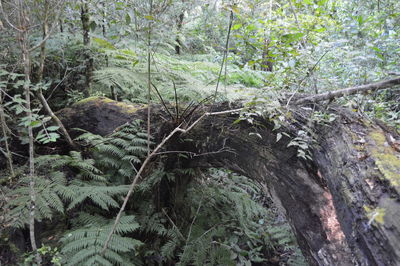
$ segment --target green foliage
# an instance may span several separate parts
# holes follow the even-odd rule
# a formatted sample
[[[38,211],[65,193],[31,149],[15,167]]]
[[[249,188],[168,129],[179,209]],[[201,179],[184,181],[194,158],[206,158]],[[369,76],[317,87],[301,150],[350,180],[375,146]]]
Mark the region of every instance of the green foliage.
[[[258,262],[266,262],[276,246],[284,246],[289,250],[295,248],[295,240],[286,224],[285,231],[278,227],[269,225],[269,221],[273,221],[273,214],[260,204],[263,199],[261,188],[255,183],[244,177],[218,170],[210,171],[208,179],[195,181],[188,190],[184,202],[191,208],[189,222],[182,232],[187,232],[187,239],[180,256],[180,265],[247,265]]]
[[[147,154],[147,135],[141,127],[141,123],[138,119],[129,124],[122,126],[118,130],[108,137],[104,137],[87,132],[78,137],[77,140],[80,141],[86,145],[90,145],[94,158],[93,162],[95,161],[97,166],[101,168],[110,181],[114,183],[126,184],[128,180],[134,176],[136,172],[135,168]]]
[[[109,233],[113,224],[114,219],[109,220],[102,217],[85,213],[81,213],[74,223],[81,224],[77,229],[67,232],[61,240],[63,244],[62,253],[66,259],[64,261],[64,265],[135,265],[133,252],[139,248],[142,243],[139,241],[129,237],[123,236],[140,228],[134,216],[123,216],[118,225],[107,249],[103,256],[100,252]]]
[[[153,79],[152,81],[159,90],[165,100],[170,101],[174,100],[175,95],[172,80],[176,86],[177,91],[180,101],[200,100],[204,98],[204,93],[210,96],[215,88],[208,85],[216,83],[220,67],[219,63],[194,60],[190,57],[184,58],[177,58],[168,54],[159,49],[159,52],[154,54],[152,63],[155,70],[152,74]],[[103,92],[108,92],[111,87],[116,88],[119,94],[122,94],[124,98],[136,102],[145,102],[147,91],[147,61],[139,56],[144,51],[136,48],[124,49],[125,48],[118,49],[113,46],[103,44],[104,40],[101,39],[101,43],[104,48],[104,52],[108,58],[109,66],[103,67],[94,73],[94,79],[100,87]],[[234,65],[229,65],[227,71],[222,80],[227,85],[239,84],[249,87],[260,87],[264,85],[265,73],[241,69]]]
[[[58,266],[62,266],[61,262],[62,258],[60,253],[57,247],[53,248],[49,246],[45,245],[42,245],[38,250],[44,261],[44,263],[51,263],[51,265]],[[34,263],[35,259],[35,255],[32,251],[24,260],[24,265],[31,265]]]
[[[46,56],[43,83],[35,83],[41,50],[33,51],[31,55],[31,91],[44,90],[55,108],[61,108],[83,98],[88,55],[94,59],[93,95],[109,95],[111,90],[116,90],[119,98],[126,101],[147,102],[147,51],[151,54],[151,80],[167,103],[174,102],[176,89],[180,103],[201,100],[214,93],[224,51],[229,15],[233,11],[234,18],[226,64],[221,77],[223,85],[216,100],[243,99],[248,109],[239,120],[254,125],[256,131],[249,135],[260,137],[257,121],[260,116],[273,125],[277,141],[286,141],[288,147],[293,147],[300,158],[310,160],[315,128],[329,126],[336,118],[334,114],[304,109],[305,114],[293,113],[288,104],[300,93],[314,94],[382,79],[399,69],[400,50],[398,44],[400,30],[399,1],[338,1],[316,0],[276,1],[244,0],[232,5],[226,1],[102,1],[83,1],[89,6],[91,47],[84,46],[76,29],[81,27],[81,3],[70,2],[60,20],[60,31],[57,26],[46,43]],[[154,161],[152,170],[143,177],[127,207],[127,212],[105,255],[101,256],[99,251],[130,182],[147,153],[147,137],[139,122],[133,122],[104,137],[86,132],[77,139],[86,148],[81,152],[74,151],[67,154],[39,156],[35,159],[37,176],[35,185],[36,203],[35,219],[44,223],[68,217],[73,229],[62,237],[62,255],[54,247],[44,246],[39,250],[42,255],[54,258],[53,264],[59,264],[59,256],[68,264],[127,264],[246,265],[259,262],[265,263],[279,250],[292,254],[284,263],[303,266],[304,262],[286,223],[274,223],[275,214],[262,203],[260,187],[246,178],[221,171],[200,174],[197,169],[184,171],[171,170],[161,157]],[[27,144],[27,127],[34,127],[36,144],[47,145],[59,139],[58,128],[50,124],[50,117],[44,115],[39,102],[33,99],[30,111],[21,92],[24,84],[16,34],[9,26],[0,24],[2,31],[0,42],[4,50],[0,54],[0,101],[11,129],[8,134]],[[398,89],[389,89],[369,95],[345,97],[338,102],[370,117],[381,119],[400,130],[400,115]],[[4,187],[6,202],[1,206],[6,228],[26,226],[31,203],[26,166],[15,167],[18,174],[11,184]],[[31,27],[29,42],[35,44],[42,37],[41,27]],[[32,25],[40,25],[42,18],[34,2]],[[5,2],[4,7],[13,23],[14,7]],[[298,129],[296,120],[299,116],[308,122],[307,126]],[[152,101],[156,102],[157,96],[153,88],[151,93]],[[174,55],[178,43],[182,54]],[[31,120],[24,114],[31,111],[33,116]],[[179,27],[179,18],[182,14],[184,22]],[[286,133],[290,125],[292,134]]]
[[[40,176],[36,179],[35,188],[36,199],[35,210],[35,219],[39,221],[46,219],[52,219],[55,214],[64,212],[63,195],[65,188],[65,179],[63,173],[59,172],[54,172],[47,176]],[[3,210],[5,213],[5,219],[8,226],[19,228],[24,228],[28,223],[31,203],[29,183],[30,182],[29,178],[25,176],[20,178],[14,188],[10,189],[5,197],[9,199]]]

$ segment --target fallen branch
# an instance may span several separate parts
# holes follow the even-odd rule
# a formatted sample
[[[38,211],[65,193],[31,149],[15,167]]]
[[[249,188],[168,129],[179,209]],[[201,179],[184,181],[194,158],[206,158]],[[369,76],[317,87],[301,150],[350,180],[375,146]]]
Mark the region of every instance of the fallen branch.
[[[101,251],[102,256],[105,252],[119,222],[124,211],[128,201],[142,173],[148,164],[151,160],[165,144],[168,140],[172,138],[176,133],[180,132],[184,134],[191,130],[193,127],[206,117],[211,116],[225,114],[235,113],[239,112],[243,109],[242,108],[236,109],[224,111],[216,112],[209,112],[205,113],[201,116],[194,122],[190,126],[185,129],[181,128],[182,124],[181,124],[172,131],[171,131],[169,135],[164,138],[157,146],[146,158],[138,171],[135,176],[130,186],[127,194],[124,199],[123,203],[116,217],[115,221],[107,238]]]
[[[328,92],[308,97],[302,98],[294,102],[295,105],[298,105],[308,103],[313,103],[328,100],[332,100],[336,98],[362,93],[365,93],[371,91],[375,91],[392,87],[400,84],[400,76],[395,78],[391,79],[374,83],[352,87],[335,91]]]
[[[44,108],[48,114],[54,121],[60,129],[67,142],[73,149],[77,150],[79,149],[78,145],[74,142],[63,124],[60,119],[56,116],[48,104],[41,90],[35,95],[38,97]]]

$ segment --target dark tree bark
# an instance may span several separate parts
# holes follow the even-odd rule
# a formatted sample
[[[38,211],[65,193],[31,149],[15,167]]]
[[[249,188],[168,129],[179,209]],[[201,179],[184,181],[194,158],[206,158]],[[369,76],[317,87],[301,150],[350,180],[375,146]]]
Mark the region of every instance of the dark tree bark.
[[[298,158],[296,148],[287,146],[291,138],[284,137],[276,143],[276,134],[270,121],[259,118],[257,127],[244,123],[234,124],[237,114],[206,117],[181,139],[190,138],[195,142],[172,141],[165,150],[183,150],[198,153],[204,153],[220,150],[224,147],[235,152],[223,152],[191,158],[187,163],[187,167],[224,167],[265,183],[275,203],[284,210],[296,234],[300,247],[311,265],[400,265],[400,259],[400,153],[389,144],[393,139],[398,140],[400,137],[396,132],[366,121],[354,114],[338,107],[335,112],[338,117],[332,124],[315,128],[317,143],[312,149],[313,161],[307,161]],[[132,119],[146,119],[146,107],[131,106],[104,98],[91,98],[61,111],[59,115],[67,126],[78,127],[103,135],[108,134],[121,125]],[[166,123],[162,116],[168,117],[159,107],[153,106],[153,123],[155,140],[159,142],[175,126]],[[297,125],[291,125],[285,129],[287,133],[293,134],[308,121],[299,119]],[[217,110],[227,110],[229,106],[222,104],[213,107]],[[260,135],[251,134],[256,132]]]
[[[181,13],[178,18],[177,21],[177,29],[178,33],[175,40],[176,44],[175,46],[175,50],[176,54],[180,55],[181,53],[181,44],[182,46],[181,40],[179,35],[181,34],[182,24],[183,26],[184,13]]]
[[[261,70],[264,71],[272,72],[273,70],[273,64],[272,59],[269,55],[269,48],[270,40],[265,39],[264,44],[262,56]]]

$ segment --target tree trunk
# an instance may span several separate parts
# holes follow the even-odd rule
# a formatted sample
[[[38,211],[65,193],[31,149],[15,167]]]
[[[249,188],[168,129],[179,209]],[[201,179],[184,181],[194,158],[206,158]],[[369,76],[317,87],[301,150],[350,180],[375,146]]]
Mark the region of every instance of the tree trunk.
[[[45,16],[43,20],[42,28],[43,32],[43,41],[40,46],[40,55],[39,66],[37,76],[37,81],[38,83],[42,82],[44,71],[45,62],[46,56],[46,43],[47,43],[45,39],[48,34],[48,24],[49,8],[49,4],[48,0],[44,1]],[[62,123],[52,110],[43,94],[43,92],[40,87],[36,94],[42,105],[47,113],[57,125],[60,129],[64,137],[68,143],[72,148],[76,149],[78,148],[70,136],[68,132]]]
[[[82,3],[81,8],[81,19],[82,25],[83,43],[85,47],[85,55],[84,53],[86,69],[85,70],[85,86],[83,90],[84,96],[88,97],[91,90],[91,85],[93,77],[94,63],[92,55],[91,57],[90,42],[90,19],[89,6],[87,2],[86,3]]]
[[[272,72],[273,70],[273,62],[271,61],[272,59],[269,55],[269,48],[270,40],[265,39],[264,44],[262,56],[261,70],[264,71]]]
[[[184,15],[184,13],[181,13],[178,18],[177,23],[177,31],[178,31],[175,42],[176,42],[175,49],[176,54],[179,55],[181,54],[181,46],[182,44],[180,38],[181,31],[183,23]]]
[[[33,121],[33,116],[31,106],[31,89],[30,91],[31,83],[30,77],[31,73],[31,66],[29,46],[28,31],[26,30],[22,30],[19,35],[20,44],[22,55],[22,59],[24,70],[24,83],[23,87],[24,91],[26,104],[25,105],[26,111],[26,115],[30,123],[27,127],[28,135],[28,142],[29,146],[28,151],[29,157],[28,166],[29,164],[30,194],[31,204],[30,208],[29,223],[29,229],[30,239],[32,250],[35,253],[37,265],[41,265],[41,257],[39,252],[38,252],[35,235],[35,217],[36,195],[35,188],[36,178],[35,174],[34,151],[34,142],[33,129],[31,124]],[[21,20],[20,25],[25,27],[20,27],[27,29],[28,24],[26,15],[23,11],[23,4],[21,3],[19,4],[20,18]]]
[[[209,153],[211,155],[195,157],[187,161],[186,167],[224,167],[266,184],[275,203],[284,210],[294,230],[301,249],[311,265],[400,265],[400,205],[399,201],[400,179],[400,154],[389,143],[400,138],[396,132],[384,129],[377,124],[366,121],[354,114],[338,107],[335,112],[338,118],[331,124],[314,128],[318,145],[314,145],[311,149],[313,160],[304,160],[299,158],[295,147],[287,147],[292,138],[284,136],[277,142],[273,122],[257,117],[258,127],[242,122],[238,124],[232,123],[238,118],[238,114],[225,114],[217,116],[206,117],[189,132],[184,135],[182,139],[191,138],[193,142],[175,141],[165,150],[177,150],[204,153],[230,148],[231,152]],[[146,118],[146,108],[131,106],[104,98],[90,98],[60,112],[60,116],[68,127],[80,127],[95,133],[108,134],[129,120]],[[175,128],[163,120],[162,116],[168,117],[159,107],[153,105],[153,135],[156,141],[160,142],[168,128]],[[308,121],[298,120],[298,124],[289,126],[285,131],[293,136]],[[218,110],[227,110],[229,106],[221,104],[213,107]]]

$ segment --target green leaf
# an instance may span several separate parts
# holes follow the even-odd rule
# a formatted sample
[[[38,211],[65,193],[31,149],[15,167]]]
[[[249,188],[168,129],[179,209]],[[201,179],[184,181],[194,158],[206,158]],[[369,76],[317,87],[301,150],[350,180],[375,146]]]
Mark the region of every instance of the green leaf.
[[[232,30],[237,30],[241,28],[242,26],[242,24],[235,24],[232,28]]]
[[[125,21],[127,25],[128,23],[128,26],[131,22],[131,16],[127,13],[125,16]]]
[[[59,129],[59,127],[57,126],[52,126],[45,128],[49,131],[55,131]]]
[[[323,28],[314,29],[315,32],[317,32],[321,33],[326,31],[326,28],[322,27]]]
[[[92,32],[93,31],[96,29],[97,25],[95,21],[92,21],[89,26]]]
[[[283,41],[287,43],[296,42],[294,41],[298,41],[306,34],[302,33],[293,33],[289,34],[286,34],[282,36]]]
[[[114,50],[116,48],[111,43],[106,40],[99,38],[95,37],[94,36],[92,40],[101,47],[104,48],[110,49]]]
[[[32,121],[30,124],[30,126],[35,127],[37,127],[41,125],[41,121]]]

